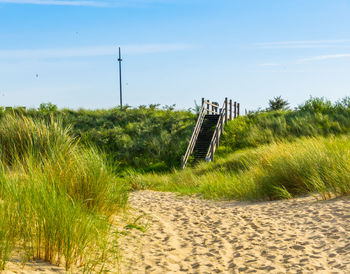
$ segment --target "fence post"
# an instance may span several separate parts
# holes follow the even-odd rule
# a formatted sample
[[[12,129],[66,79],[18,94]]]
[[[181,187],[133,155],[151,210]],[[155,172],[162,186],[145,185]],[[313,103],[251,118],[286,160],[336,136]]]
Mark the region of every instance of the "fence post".
[[[227,125],[228,117],[228,99],[229,98],[225,97],[225,125]]]
[[[220,128],[221,134],[223,132],[223,128],[224,120],[223,122],[224,117],[222,115],[222,118],[220,122]]]
[[[217,126],[216,131],[216,148],[220,147],[219,146],[219,129]]]
[[[210,112],[209,114],[210,107],[209,102],[211,101],[207,100],[207,113],[209,116]]]
[[[201,103],[202,107],[203,107],[205,100],[202,96],[202,105]]]
[[[240,103],[238,103],[237,106],[237,117],[241,116],[240,115]]]
[[[232,99],[230,99],[229,104],[229,120],[232,120]]]
[[[237,104],[235,100],[234,105],[234,119],[237,118]]]

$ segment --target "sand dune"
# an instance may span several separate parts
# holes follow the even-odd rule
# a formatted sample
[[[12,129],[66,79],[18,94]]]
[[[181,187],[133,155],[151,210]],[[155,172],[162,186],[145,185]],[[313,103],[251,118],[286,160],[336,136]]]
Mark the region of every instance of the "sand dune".
[[[130,202],[133,215],[129,220],[140,215],[147,214],[139,222],[149,221],[151,225],[145,234],[136,229],[131,229],[129,234],[120,238],[120,244],[122,257],[119,263],[109,268],[122,273],[238,273],[350,273],[350,198],[343,198],[326,201],[317,201],[312,197],[281,201],[257,203],[227,202],[213,202],[187,197],[179,197],[174,194],[149,191],[131,193]],[[8,265],[8,273],[62,272],[63,268],[57,268],[41,262],[27,264],[23,270],[13,262]]]
[[[340,273],[350,273],[350,200],[346,198],[337,199],[329,201],[317,201],[312,197],[283,201],[257,203],[225,202],[211,202],[185,197],[178,197],[174,194],[145,191],[131,194],[131,205],[150,216],[152,225],[143,237],[141,242],[133,247],[139,252],[132,252],[132,247],[128,247],[129,255],[125,254],[123,260],[121,269],[123,273],[169,273],[173,272],[196,273],[267,273],[328,273],[332,271]]]

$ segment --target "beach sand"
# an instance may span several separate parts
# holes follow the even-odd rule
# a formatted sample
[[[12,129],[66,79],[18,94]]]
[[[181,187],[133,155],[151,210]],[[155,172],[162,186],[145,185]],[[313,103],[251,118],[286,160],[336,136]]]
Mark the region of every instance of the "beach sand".
[[[143,215],[135,224],[149,226],[146,233],[134,228],[128,230],[128,235],[120,237],[120,251],[122,255],[117,266],[108,266],[113,272],[128,273],[264,273],[350,273],[350,198],[341,198],[325,201],[317,201],[315,197],[310,197],[279,201],[255,203],[237,202],[215,202],[181,196],[175,194],[150,191],[141,191],[130,194],[130,204],[132,216],[128,215],[129,221]],[[42,262],[27,264],[23,269],[14,262],[10,262],[7,268],[7,273],[55,273],[64,272],[63,268],[54,267]]]
[[[179,197],[172,193],[164,193],[147,191],[133,193],[130,199],[131,205],[143,213],[149,214],[152,225],[144,235],[140,246],[136,247],[139,251],[125,256],[122,271],[126,273],[169,273],[173,272],[196,273],[312,273],[350,273],[350,198],[342,198],[326,201],[318,201],[313,197],[301,198],[290,200],[256,203],[228,202],[214,202],[185,197]]]

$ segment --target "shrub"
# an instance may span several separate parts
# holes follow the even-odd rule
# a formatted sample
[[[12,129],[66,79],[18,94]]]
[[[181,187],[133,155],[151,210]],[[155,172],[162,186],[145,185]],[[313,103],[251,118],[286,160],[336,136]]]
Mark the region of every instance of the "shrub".
[[[57,106],[51,103],[41,103],[38,109],[39,112],[46,114],[54,112],[58,110]]]
[[[288,109],[288,105],[289,105],[288,101],[285,100],[280,97],[282,96],[277,96],[279,97],[274,97],[273,99],[269,100],[269,106],[268,110],[273,111],[280,110],[284,110]]]
[[[328,100],[323,97],[310,97],[306,102],[298,107],[299,110],[304,111],[318,113],[328,113],[333,110],[333,106],[330,100]]]

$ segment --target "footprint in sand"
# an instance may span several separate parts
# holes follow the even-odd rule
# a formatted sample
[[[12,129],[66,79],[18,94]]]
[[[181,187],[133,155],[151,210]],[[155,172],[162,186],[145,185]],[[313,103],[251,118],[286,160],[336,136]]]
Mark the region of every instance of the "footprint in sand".
[[[131,206],[137,210],[143,211],[151,216],[151,227],[140,237],[141,247],[129,243],[128,249],[121,263],[121,273],[169,273],[181,272],[188,273],[264,273],[268,272],[277,273],[315,273],[319,271],[326,273],[333,271],[344,273],[350,273],[350,221],[348,200],[336,200],[325,203],[317,202],[311,197],[302,198],[289,201],[268,202],[262,203],[222,202],[209,202],[197,199],[185,197],[178,197],[174,194],[149,191],[140,191],[131,194]],[[137,256],[128,258],[128,254],[141,254]]]

